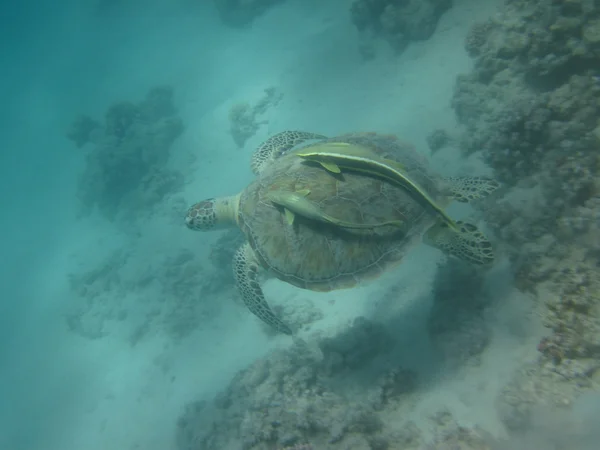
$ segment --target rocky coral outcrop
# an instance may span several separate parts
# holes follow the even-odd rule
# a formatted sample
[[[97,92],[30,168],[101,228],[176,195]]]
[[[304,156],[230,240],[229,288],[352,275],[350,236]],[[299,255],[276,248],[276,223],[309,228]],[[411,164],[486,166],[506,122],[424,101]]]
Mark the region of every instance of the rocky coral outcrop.
[[[418,433],[409,421],[386,428],[380,412],[397,405],[415,393],[417,382],[415,373],[402,368],[390,367],[375,374],[369,373],[370,362],[383,357],[382,339],[387,343],[391,339],[380,326],[360,318],[350,329],[338,336],[321,340],[318,344],[324,357],[320,359],[303,345],[297,345],[288,350],[277,351],[237,374],[227,389],[212,402],[193,402],[187,406],[177,425],[178,448],[183,450],[242,449],[268,450],[310,444],[314,449],[357,449],[388,448],[390,442],[419,443]],[[357,371],[373,378],[373,382],[366,385],[355,378]]]
[[[593,221],[595,205],[600,194],[598,175],[600,164],[600,141],[598,137],[600,105],[600,91],[599,74],[587,63],[599,60],[600,55],[595,47],[588,44],[582,32],[599,12],[599,8],[588,2],[571,2],[559,3],[548,1],[526,2],[510,1],[502,14],[484,26],[480,24],[474,27],[480,37],[480,52],[473,73],[458,78],[453,104],[458,117],[466,130],[463,145],[467,152],[481,151],[485,159],[504,183],[513,187],[513,193],[488,212],[488,222],[494,225],[503,238],[515,249],[529,248],[529,255],[525,258],[522,251],[513,253],[516,262],[533,268],[541,253],[569,244],[571,240],[582,235],[581,229],[565,227],[567,217],[587,229]],[[572,39],[559,39],[554,35],[566,22],[579,25]],[[578,220],[577,216],[590,209],[587,219]]]
[[[67,133],[67,138],[75,143],[75,144],[79,149],[89,143],[94,141],[94,135],[100,133],[101,125],[89,116],[84,115],[77,116]]]
[[[254,20],[270,8],[284,1],[285,0],[214,0],[214,4],[223,23],[229,26],[238,28],[250,25]]]
[[[81,213],[86,214],[97,208],[104,216],[111,220],[118,219],[132,220],[139,216],[148,214],[149,210],[171,194],[177,192],[183,185],[183,175],[178,171],[168,168],[168,163],[172,144],[183,131],[183,125],[173,104],[173,91],[167,87],[157,87],[149,91],[145,99],[139,103],[121,102],[112,105],[107,111],[103,125],[86,116],[79,116],[67,134],[79,148],[89,142],[93,144],[86,154],[85,168],[79,179],[78,192]]]
[[[262,120],[262,116],[271,108],[277,106],[284,95],[278,92],[275,88],[271,87],[264,90],[264,95],[253,105],[247,102],[243,102],[237,103],[231,107],[229,111],[230,132],[234,141],[239,148],[243,147],[248,139],[255,135],[262,125],[268,124],[268,121]]]
[[[544,409],[552,411],[568,411],[577,399],[589,389],[589,385],[573,382],[574,378],[584,379],[585,377],[578,375],[578,369],[574,367],[572,373],[566,376],[550,366],[532,363],[520,369],[502,390],[497,400],[497,406],[500,417],[507,428],[513,433],[521,433],[530,429],[536,420],[535,415]]]
[[[447,131],[443,129],[436,129],[431,132],[427,135],[426,141],[430,150],[432,154],[454,143],[454,137]]]
[[[488,433],[478,428],[467,428],[457,423],[448,411],[441,411],[431,417],[435,432],[432,440],[426,445],[420,448],[424,450],[492,450],[493,439]]]
[[[364,56],[372,55],[374,50],[369,43],[372,39],[381,38],[388,42],[396,52],[402,52],[411,41],[425,40],[431,37],[435,30],[440,17],[452,6],[452,0],[355,0],[351,7],[351,15],[352,21],[361,35],[361,51]]]
[[[226,389],[211,400],[190,402],[184,409],[176,425],[177,448],[181,450],[278,450],[304,448],[324,450],[376,450],[393,449],[416,450],[489,450],[493,448],[516,448],[508,446],[496,447],[494,439],[482,429],[462,426],[445,407],[422,418],[420,428],[412,420],[415,406],[424,393],[418,374],[407,368],[395,366],[388,352],[393,348],[394,340],[382,327],[360,317],[351,327],[337,335],[316,340],[322,355],[317,355],[312,349],[313,344],[297,343],[289,349],[275,351],[238,373]]]
[[[526,422],[526,412],[541,404],[568,405],[585,389],[596,388],[600,358],[598,336],[600,328],[600,280],[598,276],[600,232],[600,53],[597,36],[600,5],[595,1],[507,0],[501,12],[487,22],[474,25],[465,42],[467,51],[476,59],[473,73],[458,78],[453,101],[455,111],[464,128],[463,147],[468,153],[479,152],[507,187],[504,198],[485,212],[487,222],[503,240],[504,248],[514,265],[517,287],[536,294],[538,312],[549,332],[539,343],[540,360],[527,369],[507,392],[516,391],[503,399],[508,428]],[[527,394],[524,385],[531,385]]]
[[[97,339],[113,333],[123,333],[123,328],[128,336],[122,336],[134,346],[148,334],[163,333],[175,341],[184,338],[197,329],[206,325],[218,313],[220,305],[215,294],[226,292],[226,286],[222,285],[218,272],[201,264],[197,255],[187,249],[176,249],[160,258],[148,262],[146,266],[141,266],[133,248],[128,250],[117,250],[91,269],[72,274],[69,278],[71,289],[77,299],[76,305],[65,315],[67,326],[72,332],[89,339]],[[128,327],[121,326],[126,320]]]
[[[488,345],[491,339],[491,332],[486,310],[493,303],[484,285],[484,275],[482,269],[454,261],[448,261],[439,267],[434,283],[433,296],[434,301],[432,310],[428,320],[428,328],[432,341],[440,353],[451,367],[461,366],[465,364],[477,364],[480,356]]]

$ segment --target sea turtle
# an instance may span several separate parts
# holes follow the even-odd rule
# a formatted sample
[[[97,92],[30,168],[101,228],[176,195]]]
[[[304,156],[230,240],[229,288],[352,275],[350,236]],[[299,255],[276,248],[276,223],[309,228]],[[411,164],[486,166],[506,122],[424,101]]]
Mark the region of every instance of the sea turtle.
[[[348,134],[332,138],[305,132],[283,132],[269,139],[253,154],[252,169],[259,176],[239,194],[228,197],[207,199],[190,206],[185,221],[189,229],[205,231],[238,224],[248,240],[236,251],[233,262],[235,279],[245,305],[260,319],[284,334],[292,334],[291,328],[272,311],[265,299],[258,278],[259,267],[267,269],[278,278],[299,287],[316,291],[328,291],[355,286],[360,281],[374,278],[401,261],[404,256],[420,239],[448,254],[479,265],[490,264],[493,260],[492,245],[474,225],[457,221],[458,231],[454,230],[416,200],[411,191],[384,178],[351,170],[337,175],[303,158],[298,154],[317,148],[324,150],[339,147],[341,143],[362,147],[388,161],[395,161],[406,176],[415,182],[438,205],[445,206],[455,198],[462,201],[485,196],[499,186],[495,181],[482,178],[442,178],[431,171],[426,161],[412,146],[402,142],[394,136],[371,133]],[[290,221],[289,210],[278,197],[282,192],[300,195],[309,203],[294,212],[294,218]],[[321,139],[317,142],[300,148],[292,148],[310,139]],[[372,227],[344,227],[343,223],[371,225]],[[329,218],[315,221],[314,214]]]

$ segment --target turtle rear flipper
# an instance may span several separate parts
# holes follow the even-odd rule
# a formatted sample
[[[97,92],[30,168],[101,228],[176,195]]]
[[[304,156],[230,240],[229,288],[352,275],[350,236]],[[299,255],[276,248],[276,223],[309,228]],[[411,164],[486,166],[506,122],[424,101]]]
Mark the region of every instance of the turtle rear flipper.
[[[500,183],[492,179],[481,177],[448,177],[443,180],[446,182],[449,193],[454,200],[465,203],[486,197],[495,191],[500,187]]]
[[[247,242],[237,250],[234,256],[233,267],[236,284],[241,294],[244,303],[252,313],[265,323],[282,333],[288,335],[292,335],[292,330],[280,319],[275,314],[271,309],[265,300],[263,292],[258,280],[258,272],[259,266],[255,256],[254,252]]]
[[[485,236],[475,225],[457,220],[458,231],[451,229],[445,222],[438,222],[428,229],[423,238],[424,243],[439,249],[448,255],[456,257],[472,264],[481,265],[486,265],[491,264],[494,260],[494,251],[491,243]]]

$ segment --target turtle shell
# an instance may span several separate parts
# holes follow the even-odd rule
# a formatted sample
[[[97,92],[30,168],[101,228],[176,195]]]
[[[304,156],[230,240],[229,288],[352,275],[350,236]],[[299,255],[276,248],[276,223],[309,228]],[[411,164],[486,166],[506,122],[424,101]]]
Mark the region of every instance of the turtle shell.
[[[400,262],[403,256],[419,241],[422,234],[436,219],[411,197],[408,191],[376,177],[345,171],[340,174],[334,174],[297,156],[298,148],[279,157],[252,183],[241,193],[238,221],[249,242],[262,264],[279,278],[296,286],[317,291],[326,291],[351,287],[363,280],[376,277],[390,267]],[[397,161],[404,166],[406,173],[443,206],[448,202],[440,186],[440,178],[430,172],[426,162],[411,145],[402,142],[393,136],[365,133],[344,135],[302,147],[303,149],[340,142],[364,146],[383,157]],[[323,212],[343,221],[366,224],[402,220],[402,226],[389,225],[366,229],[347,229],[297,216],[292,226],[287,222],[282,210],[267,199],[268,192],[282,190],[294,191],[309,190],[308,200],[319,205]]]

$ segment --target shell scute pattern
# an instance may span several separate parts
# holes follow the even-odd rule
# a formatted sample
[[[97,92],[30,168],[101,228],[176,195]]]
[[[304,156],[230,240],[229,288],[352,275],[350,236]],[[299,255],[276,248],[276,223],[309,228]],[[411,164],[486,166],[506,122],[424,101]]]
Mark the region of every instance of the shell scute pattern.
[[[434,220],[405,190],[373,177],[347,172],[340,176],[332,174],[315,165],[307,164],[293,150],[275,160],[242,194],[239,214],[240,223],[259,259],[281,279],[299,287],[322,291],[351,287],[361,280],[378,276],[391,265],[399,263],[403,256],[420,238],[422,232]],[[280,190],[298,191],[309,188],[309,198],[326,213],[349,222],[372,223],[401,220],[404,224],[400,227],[392,225],[360,230],[345,230],[323,223],[297,217],[293,225],[288,224],[282,211],[267,199],[269,191]],[[414,149],[401,143],[396,138],[376,135],[350,135],[331,139],[332,142],[346,142],[364,145],[383,156],[400,162],[412,176],[418,176],[421,183],[427,184],[430,194],[437,196],[437,186]]]

